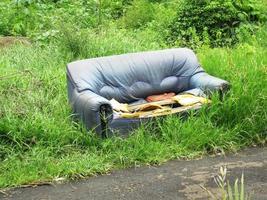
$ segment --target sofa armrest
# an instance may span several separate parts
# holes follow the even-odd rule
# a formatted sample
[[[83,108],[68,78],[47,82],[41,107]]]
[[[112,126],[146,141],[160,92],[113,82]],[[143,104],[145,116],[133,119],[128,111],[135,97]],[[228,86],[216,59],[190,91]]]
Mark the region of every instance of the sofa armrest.
[[[225,93],[226,92],[230,89],[230,84],[226,81],[216,77],[210,75],[205,72],[201,72],[194,75],[190,78],[189,85],[190,89],[199,88],[209,95],[214,92],[218,92],[221,94]]]
[[[76,92],[76,95],[74,95],[72,104],[74,112],[84,123],[85,124],[87,129],[89,130],[93,130],[98,134],[102,136],[103,136],[104,133],[108,123],[113,117],[112,112],[112,108],[110,103],[106,98],[102,97],[91,91],[87,90],[80,93]]]

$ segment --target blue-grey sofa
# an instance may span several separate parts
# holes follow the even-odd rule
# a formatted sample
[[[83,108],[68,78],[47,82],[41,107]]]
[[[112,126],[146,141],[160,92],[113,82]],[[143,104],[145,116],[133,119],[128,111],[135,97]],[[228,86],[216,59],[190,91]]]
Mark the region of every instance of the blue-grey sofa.
[[[137,101],[141,101],[145,98],[150,95],[172,92],[178,93],[189,90],[196,89],[204,93],[216,91],[225,92],[229,87],[229,82],[212,76],[206,73],[200,65],[196,56],[192,50],[185,48],[177,48],[175,49],[170,49],[126,54],[94,58],[77,61],[67,64],[67,71],[68,97],[74,113],[85,125],[88,130],[93,130],[97,133],[102,136],[113,132],[126,133],[140,125],[142,119],[125,119],[114,117],[112,107],[109,100],[113,98],[122,103],[133,103]]]

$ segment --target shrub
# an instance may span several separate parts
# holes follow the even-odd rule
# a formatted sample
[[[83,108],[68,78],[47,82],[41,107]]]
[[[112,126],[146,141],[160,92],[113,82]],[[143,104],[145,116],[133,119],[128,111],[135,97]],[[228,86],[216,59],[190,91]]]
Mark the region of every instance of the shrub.
[[[123,22],[125,27],[130,28],[136,29],[145,26],[154,19],[154,8],[152,4],[149,1],[145,0],[134,0],[132,4],[128,9],[125,14],[123,18]]]
[[[212,46],[225,46],[232,45],[238,42],[238,30],[241,25],[252,23],[248,26],[248,30],[252,29],[254,24],[265,20],[265,16],[261,9],[262,4],[258,1],[254,0],[237,1],[233,0],[184,0],[181,4],[175,19],[170,27],[170,34],[167,39],[169,42],[184,45],[191,46],[199,41],[203,42],[208,40]]]
[[[17,35],[26,36],[27,34],[28,29],[29,29],[35,25],[36,18],[35,11],[35,10],[32,5],[26,2],[17,2],[16,4],[12,3],[8,4],[4,2],[3,2],[1,3],[0,4],[0,35]]]
[[[148,24],[148,28],[152,30],[156,33],[158,34],[159,41],[160,40],[164,40],[169,34],[169,30],[168,28],[172,23],[176,16],[176,11],[175,7],[176,7],[180,4],[173,3],[167,2],[169,3],[160,3],[154,4],[154,19],[152,22]]]

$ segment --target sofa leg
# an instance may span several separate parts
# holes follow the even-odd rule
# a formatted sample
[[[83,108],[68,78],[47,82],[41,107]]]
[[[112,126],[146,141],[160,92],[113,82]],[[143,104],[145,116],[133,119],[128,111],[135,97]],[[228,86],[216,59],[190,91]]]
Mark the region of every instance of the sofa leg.
[[[109,121],[112,117],[112,109],[109,105],[105,104],[100,106],[100,114],[101,130],[101,137],[103,138],[107,138],[109,134],[108,135],[109,129],[108,124]]]
[[[229,84],[222,84],[218,90],[219,96],[220,101],[223,101],[225,96],[227,95],[231,87],[231,85]]]

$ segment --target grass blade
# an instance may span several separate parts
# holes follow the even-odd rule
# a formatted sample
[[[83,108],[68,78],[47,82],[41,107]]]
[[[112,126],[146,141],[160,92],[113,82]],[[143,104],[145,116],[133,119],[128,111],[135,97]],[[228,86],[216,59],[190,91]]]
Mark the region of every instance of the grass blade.
[[[244,200],[244,174],[242,173],[241,179],[240,192],[240,200]]]
[[[229,183],[229,180],[227,183],[228,197],[229,200],[233,200],[233,194],[231,186]]]
[[[238,183],[238,179],[236,179],[234,186],[234,195],[235,199],[234,197],[235,200],[239,200],[239,192]]]

